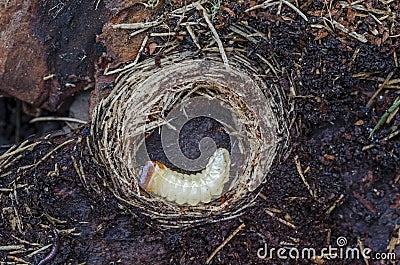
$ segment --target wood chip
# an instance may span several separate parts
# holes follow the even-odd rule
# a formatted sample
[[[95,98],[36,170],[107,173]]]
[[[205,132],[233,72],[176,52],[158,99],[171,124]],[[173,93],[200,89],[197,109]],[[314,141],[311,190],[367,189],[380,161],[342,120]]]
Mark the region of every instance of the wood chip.
[[[356,121],[354,125],[359,126],[363,125],[364,124],[364,120],[358,120],[357,123]]]
[[[335,157],[334,155],[324,154],[324,156],[323,157],[328,160],[332,161],[336,158]]]

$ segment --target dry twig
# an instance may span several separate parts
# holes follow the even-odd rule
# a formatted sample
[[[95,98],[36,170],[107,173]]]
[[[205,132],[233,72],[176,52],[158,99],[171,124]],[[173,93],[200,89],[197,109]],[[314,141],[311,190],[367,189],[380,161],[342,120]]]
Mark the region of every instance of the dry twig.
[[[134,61],[134,62],[131,63],[121,68],[118,68],[111,71],[107,71],[107,69],[104,73],[104,75],[110,75],[122,72],[134,66],[138,63],[140,56],[142,53],[147,43],[149,37],[146,35],[143,40],[140,48]]]
[[[383,83],[378,86],[378,89],[370,99],[366,105],[367,109],[368,108],[372,105],[372,102],[379,93],[385,88],[387,84],[390,80],[394,73],[392,72],[390,72],[386,78]]]
[[[345,196],[342,193],[337,200],[336,199],[332,206],[330,206],[326,212],[327,216],[328,215],[339,205],[343,203],[343,201],[342,201]]]
[[[229,62],[223,46],[222,42],[219,37],[219,36],[214,27],[208,16],[208,14],[202,5],[196,2],[197,3],[193,3],[197,10],[202,11],[203,15],[204,18],[213,35],[216,42],[217,42],[220,53],[225,66],[227,69],[228,70],[230,69]]]
[[[392,236],[388,244],[387,249],[389,253],[395,253],[395,248],[400,245],[400,225],[396,224],[394,229],[392,233]]]
[[[35,118],[29,121],[29,123],[32,123],[46,121],[61,121],[77,123],[83,124],[87,124],[87,121],[84,121],[79,119],[68,117],[37,117],[39,118]]]
[[[222,244],[215,249],[206,261],[206,264],[209,264],[213,258],[228,242],[239,232],[245,227],[245,224],[243,222],[237,229],[222,242]]]
[[[186,24],[186,28],[193,41],[199,50],[201,50],[201,46],[200,46],[194,33],[190,25],[191,24]]]
[[[144,22],[137,23],[119,24],[115,24],[111,26],[115,29],[126,29],[130,30],[135,29],[144,29],[144,28],[148,29],[148,28],[156,26],[160,24],[162,22],[157,20],[155,21],[154,21],[143,23]]]
[[[285,0],[281,0],[281,2],[285,4],[289,7],[291,8],[297,13],[306,21],[308,21],[308,19],[305,14],[300,11],[299,9],[289,2]]]
[[[54,153],[66,145],[70,143],[76,139],[69,139],[56,147],[44,156],[37,162],[33,164],[25,166],[18,168],[19,171],[22,170],[28,169],[34,167],[36,167],[43,162]]]
[[[258,5],[256,5],[252,7],[245,10],[245,12],[249,12],[257,9],[263,8],[267,8],[267,7],[279,4],[279,2],[272,2],[272,0],[268,0]]]
[[[334,25],[334,27],[338,29],[344,33],[354,38],[363,43],[365,43],[369,41],[362,35],[352,31],[348,29],[341,24],[334,20],[329,21]]]
[[[267,209],[265,209],[265,212],[270,216],[274,218],[278,221],[287,226],[293,229],[296,229],[296,226],[294,224],[287,221],[281,218],[276,216],[275,213]]]
[[[316,198],[316,192],[312,190],[309,184],[305,178],[303,172],[300,161],[299,160],[297,154],[294,158],[294,161],[296,165],[297,170],[302,180],[310,194],[313,198]]]

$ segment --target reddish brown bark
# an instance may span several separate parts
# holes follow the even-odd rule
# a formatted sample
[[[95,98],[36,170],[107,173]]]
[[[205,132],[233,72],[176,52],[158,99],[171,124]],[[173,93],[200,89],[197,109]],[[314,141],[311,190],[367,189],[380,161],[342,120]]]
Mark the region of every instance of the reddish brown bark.
[[[94,63],[101,51],[101,47],[96,44],[96,34],[100,34],[103,23],[108,20],[110,12],[105,8],[104,4],[98,6],[93,3],[83,3],[79,1],[74,1],[66,3],[54,1],[17,0],[15,1],[7,1],[0,6],[0,95],[13,97],[22,101],[26,104],[24,109],[33,113],[38,109],[57,110],[66,99],[93,81]]]
[[[37,7],[35,1],[15,0],[17,1],[11,1],[5,6],[0,6],[0,80],[1,84],[0,89],[0,93],[18,98],[23,101],[33,105],[39,105],[47,92],[43,91],[44,83],[43,78],[48,72],[46,64],[46,51],[43,45],[33,33],[32,29],[34,17]]]

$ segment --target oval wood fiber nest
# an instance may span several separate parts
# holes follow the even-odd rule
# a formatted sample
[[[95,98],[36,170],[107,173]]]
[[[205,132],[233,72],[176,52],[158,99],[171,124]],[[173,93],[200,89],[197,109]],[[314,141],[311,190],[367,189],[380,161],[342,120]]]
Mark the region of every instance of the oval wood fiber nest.
[[[104,166],[102,181],[125,206],[140,214],[150,217],[153,223],[166,227],[181,227],[229,219],[241,215],[246,207],[252,204],[258,194],[257,189],[280,158],[287,153],[289,140],[290,106],[281,88],[266,76],[273,66],[261,55],[256,56],[257,61],[246,58],[251,45],[234,42],[239,37],[250,43],[259,41],[250,27],[231,26],[221,37],[217,34],[205,12],[198,12],[194,6],[188,6],[185,15],[199,16],[207,21],[193,26],[191,30],[200,36],[195,44],[164,49],[160,64],[155,62],[156,55],[140,62],[136,61],[120,69],[111,94],[100,102],[94,111],[91,130],[93,152],[98,163]],[[182,150],[186,143],[178,140],[182,129],[189,121],[200,117],[216,120],[221,127],[218,131],[229,136],[229,140],[224,143],[211,143],[206,148],[204,142],[200,141],[201,157],[189,159]],[[154,158],[149,149],[149,140],[153,134],[159,134],[161,147],[167,159],[163,161]],[[147,29],[151,32],[148,36],[157,35],[157,22]],[[172,28],[177,27],[177,20],[170,19],[163,21]],[[223,48],[219,43],[223,36],[226,44]]]

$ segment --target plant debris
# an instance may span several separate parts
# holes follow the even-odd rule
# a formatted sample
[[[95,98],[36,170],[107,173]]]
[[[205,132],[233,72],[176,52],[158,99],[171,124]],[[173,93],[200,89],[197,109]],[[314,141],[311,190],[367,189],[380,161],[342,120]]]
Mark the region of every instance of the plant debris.
[[[212,8],[214,2],[204,1],[198,2],[215,18],[212,22],[228,58],[235,49],[247,48],[246,58],[268,65],[263,74],[271,83],[279,84],[286,93],[294,97],[293,113],[296,113],[296,122],[289,124],[291,154],[269,174],[259,190],[260,194],[242,217],[190,228],[162,231],[146,224],[148,220],[121,206],[109,189],[104,189],[95,181],[100,171],[89,148],[90,131],[88,125],[67,135],[60,132],[24,141],[18,144],[0,148],[0,263],[36,264],[46,256],[53,243],[49,228],[52,224],[60,233],[60,251],[52,262],[56,264],[104,264],[113,263],[129,264],[133,262],[144,264],[203,264],[212,256],[209,264],[286,264],[290,263],[303,264],[397,264],[400,256],[399,231],[400,216],[399,212],[400,174],[399,112],[391,111],[390,123],[382,123],[371,139],[370,133],[388,109],[396,107],[399,88],[399,1],[310,1],[306,0],[288,1],[308,18],[308,22],[294,9],[280,1],[273,1],[274,5],[267,6],[268,1],[246,1],[221,1],[219,8]],[[96,85],[92,105],[109,94],[114,85],[114,76],[103,76],[104,70],[119,69],[134,61],[146,35],[148,39],[139,56],[138,64],[149,58],[150,44],[156,43],[154,64],[163,67],[163,54],[178,47],[184,52],[189,49],[198,51],[198,55],[211,50],[221,58],[217,42],[209,43],[213,32],[200,30],[199,23],[207,27],[202,14],[194,15],[189,22],[183,14],[195,8],[192,1],[174,1],[146,2],[147,7],[137,1],[105,1],[114,18],[105,25],[102,35],[97,38],[108,48],[96,65]],[[371,248],[374,253],[396,253],[397,259],[374,259],[332,260],[325,256],[294,260],[262,259],[257,256],[258,250],[266,245],[277,248],[335,247],[339,237],[346,237],[348,247],[359,249]],[[121,23],[145,23],[159,19],[172,10],[180,11],[172,14],[177,24],[166,26],[162,24],[132,35],[138,30],[114,29],[110,25]],[[60,21],[70,21],[65,3],[48,14],[56,14]],[[319,195],[314,198],[300,176],[295,160],[301,164],[301,169],[311,190]],[[95,1],[92,7],[100,9],[104,2]],[[363,36],[368,42],[359,41],[355,36]],[[48,81],[52,80],[51,71],[40,77],[48,76]],[[248,9],[264,3],[264,8]],[[376,90],[385,87],[371,100]],[[230,237],[241,225],[246,226]],[[1,9],[10,2],[0,3]],[[347,29],[341,30],[335,22]],[[225,38],[227,31],[233,32]]]

